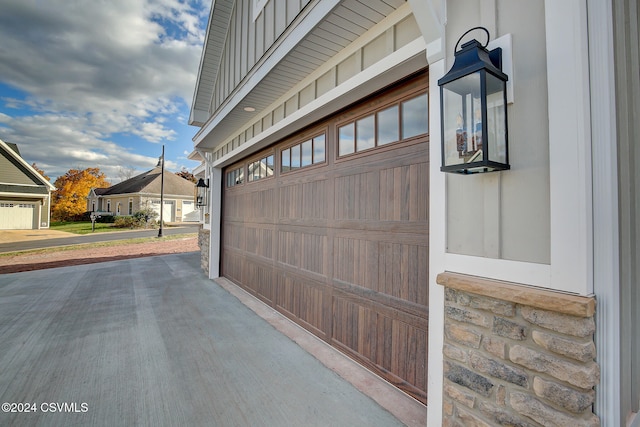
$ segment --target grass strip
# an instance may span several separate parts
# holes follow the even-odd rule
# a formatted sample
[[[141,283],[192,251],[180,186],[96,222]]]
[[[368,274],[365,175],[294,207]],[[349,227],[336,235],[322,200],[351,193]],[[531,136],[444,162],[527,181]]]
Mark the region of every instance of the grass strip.
[[[0,257],[22,255],[43,254],[55,252],[69,251],[90,248],[95,248],[117,246],[132,244],[153,243],[158,243],[171,240],[175,240],[193,238],[198,235],[194,233],[188,233],[186,234],[180,234],[164,236],[160,238],[156,237],[148,237],[128,239],[100,242],[76,244],[63,246],[59,246],[48,248],[35,249],[3,253],[0,253]]]

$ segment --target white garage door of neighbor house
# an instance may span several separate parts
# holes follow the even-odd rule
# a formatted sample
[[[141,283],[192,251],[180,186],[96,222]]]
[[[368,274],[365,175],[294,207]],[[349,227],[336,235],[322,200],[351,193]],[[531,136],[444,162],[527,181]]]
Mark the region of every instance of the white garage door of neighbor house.
[[[162,218],[164,222],[173,222],[174,220],[173,214],[174,210],[173,207],[174,201],[165,201],[162,216],[164,217]],[[157,220],[160,221],[160,210],[159,205],[160,205],[159,201],[157,202],[153,202],[152,206],[154,210],[158,215]]]
[[[0,229],[34,229],[34,216],[36,212],[36,204],[31,203],[0,202]]]
[[[194,205],[193,201],[183,201],[182,204],[182,213],[183,217],[188,214],[194,211]]]

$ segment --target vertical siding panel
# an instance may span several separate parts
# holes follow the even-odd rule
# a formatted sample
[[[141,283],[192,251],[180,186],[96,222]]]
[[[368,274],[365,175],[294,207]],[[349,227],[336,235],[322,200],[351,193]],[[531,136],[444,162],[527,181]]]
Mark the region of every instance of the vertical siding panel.
[[[264,32],[265,22],[265,16],[264,11],[257,18],[255,21],[255,57],[254,62],[258,62],[263,55],[265,51],[265,36]]]
[[[276,0],[269,0],[265,6],[263,11],[264,21],[264,42],[265,44],[264,48],[265,52],[271,47],[274,42],[274,32],[275,20],[274,11],[275,7],[274,4]]]
[[[287,13],[286,8],[287,4],[287,0],[271,0],[274,4],[275,30],[275,39],[277,39],[284,31],[287,25]]]
[[[248,37],[250,24],[251,6],[249,3],[250,0],[240,0],[241,6],[244,13],[240,14],[241,16],[241,39],[240,48],[237,52],[240,58],[240,79],[244,78],[247,73],[248,41]]]
[[[246,48],[247,62],[247,73],[253,67],[256,61],[256,23],[253,19],[252,14],[252,0],[247,0],[248,4],[247,5],[249,13],[247,13],[248,17],[247,25],[248,29],[247,34],[247,44]]]
[[[233,42],[233,50],[234,54],[232,60],[234,64],[234,72],[233,74],[234,88],[238,85],[241,79],[241,59],[244,47],[242,43],[243,23],[243,0],[235,0],[235,19],[231,22],[235,22],[235,34]]]
[[[293,21],[300,11],[300,0],[287,0],[286,5],[286,25],[290,25],[292,21]]]

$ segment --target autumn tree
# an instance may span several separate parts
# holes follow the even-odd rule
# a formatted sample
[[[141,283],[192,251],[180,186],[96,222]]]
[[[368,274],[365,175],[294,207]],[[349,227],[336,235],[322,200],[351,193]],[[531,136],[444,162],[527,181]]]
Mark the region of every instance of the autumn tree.
[[[35,162],[30,166],[44,178],[48,181],[50,181],[50,177],[46,175],[44,171],[38,168]]]
[[[189,172],[186,168],[183,167],[180,172],[176,172],[175,174],[191,182],[196,184],[197,180],[193,174]]]
[[[106,176],[97,168],[88,168],[83,170],[75,169],[71,169],[63,175],[57,178],[54,184],[56,188],[52,196],[52,204],[51,211],[52,219],[58,221],[71,220],[75,217],[87,211],[87,197],[91,188],[103,188],[111,186],[107,181]]]

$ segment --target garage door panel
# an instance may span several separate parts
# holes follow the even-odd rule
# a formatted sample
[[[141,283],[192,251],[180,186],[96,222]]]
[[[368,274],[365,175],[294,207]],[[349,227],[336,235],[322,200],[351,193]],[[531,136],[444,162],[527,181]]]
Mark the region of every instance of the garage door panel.
[[[284,270],[279,273],[276,294],[276,307],[281,311],[285,312],[294,319],[298,319],[302,321],[307,329],[311,329],[316,335],[326,338],[327,325],[330,320],[330,316],[326,308],[330,299],[329,290],[327,286],[321,282],[306,275],[297,272]]]
[[[399,388],[412,395],[422,399],[426,398],[426,389],[427,371],[426,367],[427,353],[427,333],[426,329],[412,325],[401,320],[392,318],[375,307],[368,307],[346,299],[335,297],[334,302],[334,327],[332,333],[333,344],[344,351],[364,365],[378,372],[382,372],[383,376]],[[415,363],[416,359],[424,363]]]

